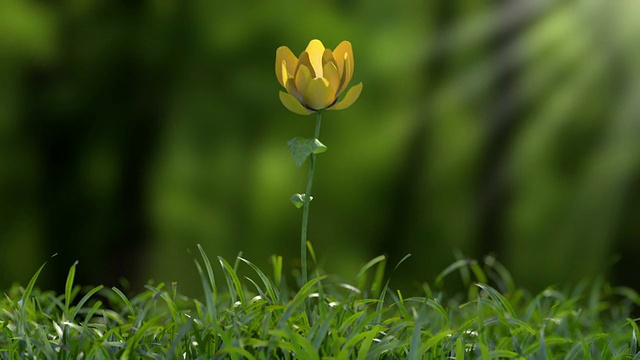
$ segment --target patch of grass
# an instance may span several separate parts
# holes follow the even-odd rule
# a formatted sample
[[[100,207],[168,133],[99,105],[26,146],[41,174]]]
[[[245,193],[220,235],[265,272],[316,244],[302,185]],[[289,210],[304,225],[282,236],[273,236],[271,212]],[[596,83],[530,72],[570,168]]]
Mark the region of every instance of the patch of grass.
[[[639,294],[628,288],[615,288],[601,280],[589,285],[583,283],[572,289],[549,288],[534,296],[517,288],[504,268],[492,257],[481,262],[461,259],[444,270],[431,287],[425,284],[423,294],[409,297],[391,289],[389,279],[384,278],[387,259],[378,257],[367,263],[352,281],[346,282],[318,270],[300,289],[289,289],[282,275],[282,258],[273,257],[273,274],[267,275],[250,261],[239,256],[233,265],[219,257],[226,288],[220,289],[214,277],[213,264],[200,247],[201,260],[196,261],[204,292],[203,300],[185,297],[177,292],[177,285],[147,285],[145,291],[130,298],[117,288],[82,288],[74,283],[76,264],[71,266],[63,295],[39,290],[34,287],[42,266],[26,287],[12,287],[0,301],[0,359],[138,359],[204,359],[219,358],[242,359],[471,359],[515,358],[523,359],[640,359],[638,344],[638,319],[631,316],[640,303]],[[441,285],[455,273],[459,273],[468,286],[465,294],[448,295]],[[238,276],[238,267],[245,267],[253,275],[242,278]]]

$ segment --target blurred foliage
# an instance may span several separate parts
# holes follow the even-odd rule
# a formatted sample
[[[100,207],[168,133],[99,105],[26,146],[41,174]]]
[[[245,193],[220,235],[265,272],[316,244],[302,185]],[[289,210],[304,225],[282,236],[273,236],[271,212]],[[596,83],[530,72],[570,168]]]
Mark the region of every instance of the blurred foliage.
[[[632,1],[477,1],[473,2],[303,1],[238,2],[157,0],[132,3],[91,0],[52,3],[22,0],[5,0],[0,19],[0,287],[15,281],[26,282],[40,264],[54,254],[45,288],[61,288],[68,265],[79,259],[83,284],[116,283],[124,276],[137,284],[149,278],[182,283],[187,294],[197,286],[190,250],[199,242],[213,254],[231,258],[239,252],[263,268],[271,254],[283,254],[290,269],[296,266],[300,213],[289,201],[291,194],[303,191],[306,172],[295,167],[285,143],[294,136],[311,136],[314,118],[290,114],[278,101],[279,86],[274,74],[275,49],[283,44],[300,53],[311,38],[320,38],[329,48],[346,39],[353,43],[356,66],[354,82],[364,81],[363,95],[350,109],[325,115],[321,139],[330,149],[319,157],[309,235],[324,267],[350,277],[367,260],[383,252],[396,262],[408,252],[414,255],[394,276],[399,285],[416,286],[450,264],[458,252],[477,257],[493,252],[512,270],[519,283],[537,288],[612,271],[618,281],[640,288],[633,271],[640,248],[640,47],[639,3]]]

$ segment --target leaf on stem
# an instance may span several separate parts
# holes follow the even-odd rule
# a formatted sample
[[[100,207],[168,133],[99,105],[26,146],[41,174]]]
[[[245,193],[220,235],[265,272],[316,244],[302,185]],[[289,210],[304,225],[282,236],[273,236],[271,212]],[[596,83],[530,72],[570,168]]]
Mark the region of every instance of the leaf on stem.
[[[296,137],[288,141],[289,148],[294,158],[297,167],[301,167],[302,165],[311,154],[318,154],[326,151],[328,148],[317,139],[313,138],[308,138]]]
[[[305,194],[294,194],[290,199],[296,208],[300,208],[303,207],[304,204]],[[309,202],[313,200],[313,196],[310,196]]]

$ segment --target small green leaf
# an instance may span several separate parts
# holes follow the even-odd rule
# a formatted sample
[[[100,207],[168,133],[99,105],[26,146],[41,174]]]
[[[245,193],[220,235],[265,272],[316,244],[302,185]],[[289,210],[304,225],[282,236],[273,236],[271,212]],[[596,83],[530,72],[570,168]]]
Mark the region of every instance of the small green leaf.
[[[303,207],[304,204],[305,194],[294,194],[290,199],[296,208],[300,208]],[[310,201],[312,201],[313,200],[313,196],[310,196]]]
[[[313,145],[313,153],[315,154],[319,154],[325,152],[327,149],[327,147],[317,139],[312,139],[314,140]]]
[[[295,162],[298,167],[302,166],[308,157],[312,154],[318,154],[326,151],[328,148],[317,139],[311,138],[296,137],[287,142]]]

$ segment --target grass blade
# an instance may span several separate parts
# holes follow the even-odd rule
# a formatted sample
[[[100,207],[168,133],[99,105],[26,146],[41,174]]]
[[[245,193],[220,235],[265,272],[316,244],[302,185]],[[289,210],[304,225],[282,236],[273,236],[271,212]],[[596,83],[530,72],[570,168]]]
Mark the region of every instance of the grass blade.
[[[255,265],[249,261],[243,258],[239,258],[240,261],[242,261],[251,267],[258,275],[262,281],[268,294],[271,299],[272,304],[278,303],[279,299],[279,293],[277,289],[271,282],[265,274]]]
[[[91,290],[80,300],[75,308],[69,317],[69,321],[73,321],[73,319],[77,316],[78,312],[82,309],[84,305],[91,297],[92,296],[99,291],[105,286],[102,285],[98,285],[100,286],[95,287]]]
[[[396,269],[405,261],[410,257],[412,257],[410,253],[406,255],[397,263],[384,286],[380,294],[378,306],[377,304],[376,312],[379,314],[376,318],[375,322],[379,324],[381,317],[382,313],[382,309],[384,305],[385,296],[392,276]]]
[[[65,287],[65,310],[64,308],[66,318],[69,319],[69,309],[72,299],[72,293],[74,277],[75,277],[76,267],[79,261],[75,261],[71,267],[68,274]]]
[[[124,303],[129,311],[133,317],[136,317],[136,312],[134,308],[129,300],[124,293],[114,286],[112,289],[120,298]]]
[[[246,301],[242,287],[242,285],[236,273],[229,263],[222,257],[218,256],[219,261],[223,269],[227,283],[232,302],[232,306],[238,301],[237,298],[239,298],[240,303],[244,306],[246,305]]]
[[[29,304],[31,294],[35,285],[36,281],[46,264],[46,261],[36,272],[33,276],[25,289],[21,299],[19,302],[20,306],[19,314],[20,314],[19,320],[17,326],[17,333],[18,337],[23,337],[26,327],[27,308]]]
[[[210,287],[211,291],[215,294],[217,294],[217,289],[214,276],[213,269],[211,265],[210,261],[205,252],[200,244],[197,245],[197,246],[203,259],[205,267],[207,271],[208,278],[210,283]]]

